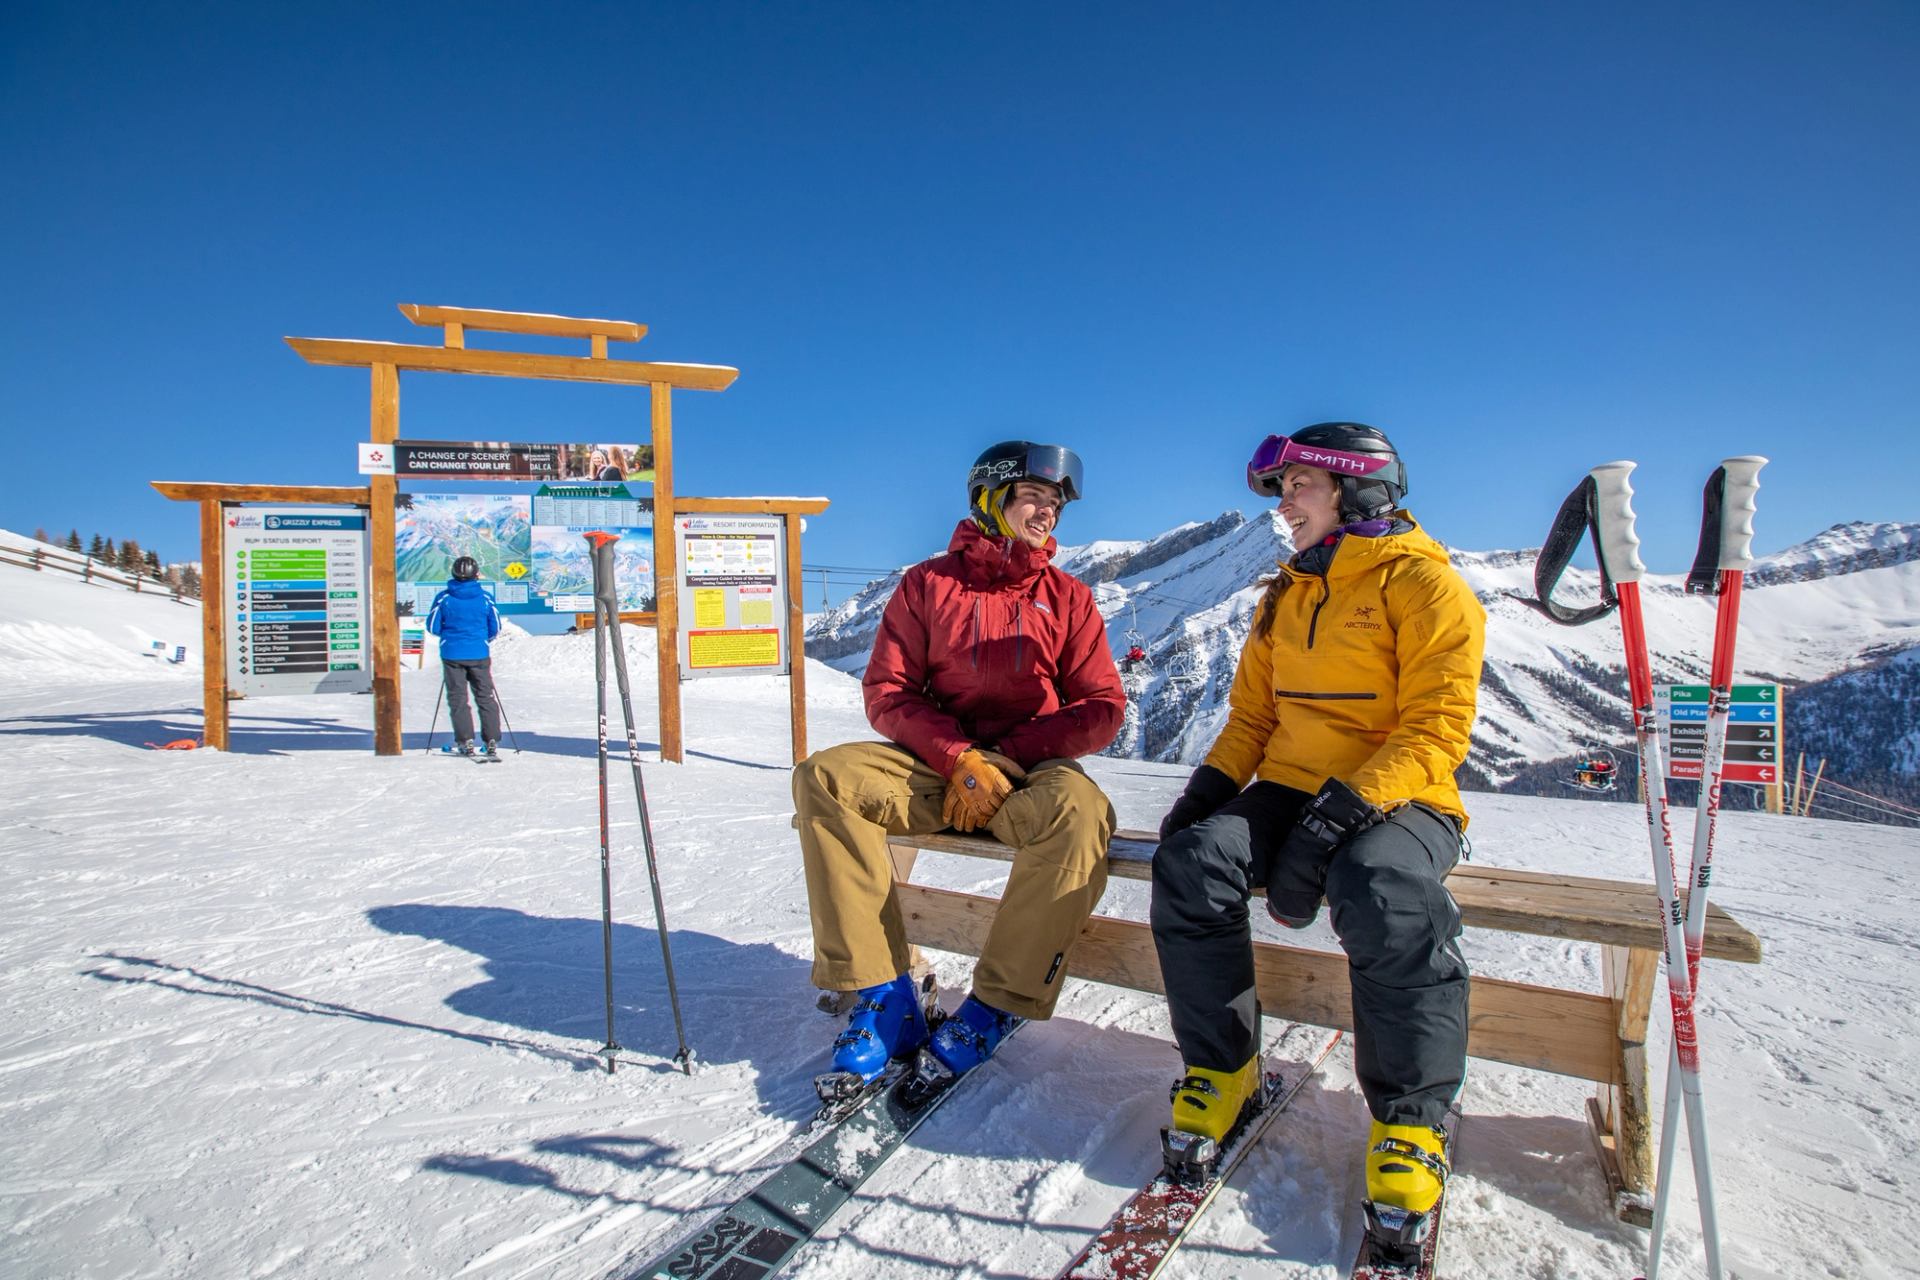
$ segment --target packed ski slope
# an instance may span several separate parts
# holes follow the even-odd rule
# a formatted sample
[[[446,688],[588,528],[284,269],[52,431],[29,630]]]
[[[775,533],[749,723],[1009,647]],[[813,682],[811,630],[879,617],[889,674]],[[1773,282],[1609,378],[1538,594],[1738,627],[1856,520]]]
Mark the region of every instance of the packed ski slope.
[[[199,670],[138,656],[152,639],[192,641],[199,619],[187,606],[0,568],[0,650],[13,677],[0,695],[0,1103],[0,1275],[28,1277],[599,1276],[663,1249],[767,1167],[806,1116],[833,1025],[813,1008],[805,895],[789,812],[785,683],[753,677],[686,686],[687,763],[646,768],[687,1032],[702,1066],[690,1080],[669,1068],[674,1042],[628,780],[614,771],[616,1019],[626,1065],[609,1078],[593,1060],[603,1037],[591,638],[506,635],[495,660],[514,740],[501,768],[422,754],[437,689],[434,665],[406,673],[407,756],[372,756],[369,699],[343,696],[235,703],[233,753],[146,750],[198,731]],[[1723,1227],[1736,1276],[1912,1276],[1910,1169],[1920,1138],[1920,954],[1912,917],[1920,854],[1912,831],[1738,814],[1724,818],[1715,895],[1766,940],[1764,966],[1707,966],[1704,1035]],[[802,1277],[1051,1276],[1152,1166],[1176,1058],[1157,999],[1076,982],[1052,1022],[1031,1027],[876,1177],[793,1272]],[[1646,1235],[1611,1221],[1584,1125],[1580,1082],[1473,1063],[1442,1275],[1623,1278],[1635,1274]],[[1357,1239],[1364,1111],[1342,1049],[1236,1178],[1171,1272],[1181,1276],[1326,1277],[1343,1274]],[[1631,805],[1473,796],[1475,858],[1485,863],[1646,878],[1645,828]],[[1593,947],[1476,932],[1466,946],[1478,971],[1559,985],[1597,985]],[[1182,767],[1090,760],[1126,825],[1151,826],[1183,782]],[[809,738],[815,747],[868,735],[853,679],[809,664]],[[1699,1276],[1703,1265],[1689,1180],[1674,1211],[1669,1275]],[[985,864],[926,855],[921,875],[958,888],[994,884]],[[1105,909],[1143,919],[1144,885],[1112,888]],[[965,987],[967,960],[937,957],[950,1004]],[[651,633],[629,635],[635,673],[653,670]],[[650,686],[635,699],[642,726],[656,724]]]

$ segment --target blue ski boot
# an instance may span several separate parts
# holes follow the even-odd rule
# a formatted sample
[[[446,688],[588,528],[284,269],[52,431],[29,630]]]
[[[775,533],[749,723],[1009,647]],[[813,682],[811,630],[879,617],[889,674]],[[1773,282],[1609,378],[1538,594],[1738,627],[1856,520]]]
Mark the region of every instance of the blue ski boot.
[[[877,1079],[893,1059],[911,1056],[928,1042],[928,1025],[919,990],[910,974],[904,974],[888,982],[860,989],[846,1027],[833,1043],[832,1071],[816,1077],[815,1086],[824,1101],[837,1101]]]
[[[1015,1016],[996,1009],[970,994],[932,1037],[929,1046],[930,1054],[957,1077],[990,1058],[1006,1035],[1020,1020]]]

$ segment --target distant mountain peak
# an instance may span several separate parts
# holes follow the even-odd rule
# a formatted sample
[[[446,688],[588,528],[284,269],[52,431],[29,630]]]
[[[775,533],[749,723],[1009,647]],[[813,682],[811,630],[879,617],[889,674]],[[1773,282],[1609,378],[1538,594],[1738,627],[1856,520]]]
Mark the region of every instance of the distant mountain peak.
[[[1890,567],[1920,559],[1920,524],[1904,522],[1849,522],[1835,525],[1808,540],[1773,555],[1758,559],[1745,576],[1746,586],[1761,587],[1790,582],[1804,582],[1876,568]]]

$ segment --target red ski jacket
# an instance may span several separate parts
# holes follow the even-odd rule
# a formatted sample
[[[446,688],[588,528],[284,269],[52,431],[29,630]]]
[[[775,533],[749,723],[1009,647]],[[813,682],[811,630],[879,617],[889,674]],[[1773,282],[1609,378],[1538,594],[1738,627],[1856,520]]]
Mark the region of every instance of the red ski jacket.
[[[977,743],[999,751],[1026,768],[1047,759],[1076,757],[1098,751],[1112,742],[1122,722],[1126,700],[1092,593],[1085,584],[1049,564],[1057,543],[1035,550],[1017,539],[988,537],[969,519],[956,526],[948,552],[909,568],[886,608],[863,681],[868,718],[880,735],[907,748],[943,777],[951,774],[960,753]]]

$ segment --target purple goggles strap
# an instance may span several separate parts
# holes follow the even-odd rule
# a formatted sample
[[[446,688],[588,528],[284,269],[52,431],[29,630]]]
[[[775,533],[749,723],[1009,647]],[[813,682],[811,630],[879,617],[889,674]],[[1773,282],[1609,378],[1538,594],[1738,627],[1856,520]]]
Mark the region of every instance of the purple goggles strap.
[[[1274,474],[1291,464],[1298,463],[1345,475],[1368,475],[1392,465],[1393,458],[1298,444],[1285,435],[1269,435],[1256,449],[1248,465],[1248,478],[1250,483]]]

